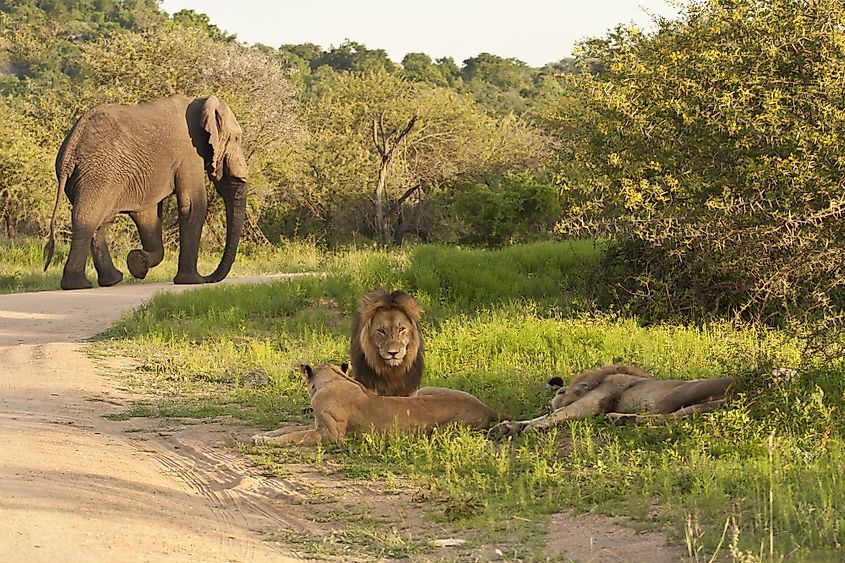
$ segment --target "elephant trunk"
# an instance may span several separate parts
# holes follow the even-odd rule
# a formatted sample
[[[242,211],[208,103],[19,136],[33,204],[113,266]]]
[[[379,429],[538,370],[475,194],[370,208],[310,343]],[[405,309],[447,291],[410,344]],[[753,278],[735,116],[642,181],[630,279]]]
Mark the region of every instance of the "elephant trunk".
[[[226,209],[227,229],[225,247],[220,263],[214,272],[204,278],[206,283],[214,283],[223,280],[229,272],[236,256],[238,246],[246,216],[246,206],[247,184],[234,181],[230,189],[219,189],[218,191],[224,199]]]

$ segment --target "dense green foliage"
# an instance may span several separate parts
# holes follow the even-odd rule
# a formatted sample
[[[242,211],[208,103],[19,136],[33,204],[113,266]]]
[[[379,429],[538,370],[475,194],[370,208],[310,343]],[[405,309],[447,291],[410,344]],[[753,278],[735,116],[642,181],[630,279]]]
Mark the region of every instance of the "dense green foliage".
[[[0,3],[0,215],[5,238],[44,233],[53,197],[52,156],[74,120],[94,104],[107,101],[130,103],[175,92],[218,93],[230,103],[243,125],[253,185],[245,237],[256,242],[309,237],[329,245],[374,241],[386,246],[408,240],[492,246],[559,236],[601,236],[609,239],[606,267],[613,303],[647,319],[734,317],[779,325],[796,322],[806,330],[838,335],[845,305],[842,157],[836,152],[843,129],[844,8],[836,0],[712,0],[687,2],[679,20],[657,20],[653,33],[625,27],[582,43],[575,57],[539,68],[484,52],[461,63],[410,52],[397,64],[382,50],[351,41],[327,49],[313,43],[243,46],[201,14],[187,9],[167,17],[152,0],[125,2],[48,2],[19,0]],[[212,246],[222,243],[220,202],[211,190],[212,208],[205,237]],[[173,205],[168,205],[170,240],[174,239]]]
[[[595,298],[647,319],[735,317],[779,325],[794,321],[810,342],[836,354],[830,336],[840,340],[845,296],[842,160],[836,149],[842,133],[845,10],[836,2],[717,0],[689,3],[679,21],[659,21],[654,33],[621,27],[602,38],[584,41],[577,58],[534,70],[519,61],[482,53],[459,64],[411,52],[397,65],[383,51],[350,41],[326,50],[316,44],[244,47],[201,14],[186,9],[168,18],[154,2],[35,2],[0,2],[0,219],[5,240],[44,232],[54,196],[52,155],[75,118],[96,103],[111,101],[130,103],[175,92],[217,92],[233,106],[243,126],[253,183],[246,237],[256,242],[303,238],[333,244],[376,240],[386,245],[414,238],[426,241],[494,246],[547,237],[552,233],[605,236],[605,291]],[[5,269],[5,291],[52,284],[50,276],[36,281],[30,259]],[[220,245],[222,213],[215,209],[206,230],[207,245]],[[118,246],[125,251],[134,235],[126,222],[118,221]],[[173,205],[169,205],[170,241],[174,239]],[[20,256],[20,243],[7,256]]]
[[[660,21],[657,32],[644,34],[635,29],[620,29],[605,40],[585,43],[583,59],[600,62],[598,72],[574,77],[576,93],[556,118],[572,168],[566,184],[568,209],[560,227],[563,232],[612,232],[621,242],[616,255],[626,291],[639,311],[653,313],[735,314],[745,318],[778,323],[791,314],[809,320],[837,317],[845,304],[845,192],[842,188],[843,159],[840,148],[845,129],[845,7],[838,0],[714,0],[691,3],[680,21]]]
[[[424,488],[420,500],[433,517],[459,527],[495,533],[498,542],[513,538],[517,550],[530,557],[529,530],[543,527],[544,514],[569,506],[631,515],[645,524],[673,531],[675,541],[686,544],[703,560],[710,559],[726,526],[729,531],[719,554],[750,562],[759,554],[808,560],[837,560],[845,521],[839,507],[845,500],[839,469],[845,460],[843,424],[845,366],[824,364],[802,354],[795,340],[777,331],[723,323],[694,327],[674,325],[641,326],[631,320],[592,310],[593,292],[604,283],[596,274],[601,255],[590,244],[540,243],[490,251],[423,246],[397,253],[352,251],[327,258],[328,276],[247,287],[217,287],[181,295],[163,295],[110,332],[100,347],[130,353],[143,361],[131,378],[160,398],[136,407],[126,415],[203,417],[227,414],[268,428],[283,420],[301,420],[307,398],[295,366],[300,363],[341,362],[347,357],[351,313],[363,293],[384,283],[410,290],[425,308],[426,383],[469,390],[509,417],[531,417],[544,411],[550,396],[543,383],[554,373],[568,378],[580,370],[610,361],[636,362],[665,379],[736,375],[740,386],[729,407],[688,421],[655,422],[639,427],[615,427],[597,419],[567,424],[550,433],[497,444],[467,429],[449,428],[427,435],[367,435],[324,450],[254,448],[255,458],[272,468],[313,456],[331,462],[356,478],[413,479]]]
[[[83,112],[103,102],[132,103],[175,93],[216,94],[228,102],[241,123],[251,176],[251,195],[246,237],[255,241],[312,236],[333,244],[365,239],[399,244],[408,236],[429,240],[454,240],[498,244],[508,241],[499,234],[487,237],[484,221],[473,222],[473,232],[458,228],[454,216],[468,212],[447,196],[454,185],[487,185],[495,193],[513,192],[510,173],[534,176],[547,187],[552,154],[541,131],[509,112],[524,112],[530,105],[519,92],[530,88],[538,72],[520,62],[484,55],[468,60],[462,70],[450,62],[418,61],[416,75],[391,62],[384,51],[349,41],[326,51],[317,45],[243,46],[202,14],[186,9],[167,17],[152,0],[131,2],[49,2],[20,0],[0,4],[0,150],[0,190],[0,214],[6,237],[43,234],[54,196],[53,159],[66,132]],[[549,218],[557,212],[557,197],[537,200],[550,205],[538,211],[537,220],[512,221],[513,239],[549,237]],[[221,243],[221,205],[213,190],[208,190],[213,206],[206,238],[213,244]],[[432,65],[445,70],[440,79],[424,80]],[[505,95],[520,107],[501,107],[496,100]],[[406,138],[398,135],[415,118]],[[169,224],[175,223],[173,208],[168,206]]]

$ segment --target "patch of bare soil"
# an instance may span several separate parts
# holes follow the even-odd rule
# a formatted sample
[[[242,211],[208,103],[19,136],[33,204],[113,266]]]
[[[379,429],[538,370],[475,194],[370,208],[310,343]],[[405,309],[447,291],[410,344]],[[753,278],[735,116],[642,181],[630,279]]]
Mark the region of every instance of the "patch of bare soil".
[[[187,483],[194,493],[205,498],[225,512],[236,513],[239,521],[265,543],[298,557],[345,561],[381,560],[434,554],[429,537],[442,537],[448,531],[422,518],[422,511],[412,498],[413,488],[391,484],[349,479],[327,464],[317,465],[293,461],[270,470],[257,465],[242,454],[256,429],[228,425],[224,422],[201,423],[143,418],[135,418],[120,423],[138,449],[155,458],[170,474]],[[291,450],[291,458],[297,457],[297,450]]]
[[[639,533],[627,526],[626,518],[589,514],[576,515],[573,511],[566,511],[551,516],[548,528],[548,540],[546,552],[549,557],[575,561],[581,563],[675,563],[685,560],[687,553],[679,547],[670,545],[665,535],[659,532],[652,531]]]
[[[160,446],[141,446],[118,425],[103,416],[125,410],[128,398],[89,358],[81,341],[109,327],[124,313],[160,291],[183,291],[191,288],[166,284],[147,284],[69,292],[46,292],[0,296],[0,517],[0,561],[114,561],[136,559],[147,561],[282,561],[291,559],[288,553],[255,537],[250,507],[227,502],[226,493],[202,482],[202,476],[160,451]]]

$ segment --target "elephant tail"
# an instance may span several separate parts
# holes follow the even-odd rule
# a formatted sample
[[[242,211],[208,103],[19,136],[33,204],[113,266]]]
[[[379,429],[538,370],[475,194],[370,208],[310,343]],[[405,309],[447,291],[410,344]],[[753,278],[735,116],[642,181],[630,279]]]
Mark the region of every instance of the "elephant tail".
[[[49,237],[43,251],[45,259],[44,270],[46,272],[51,262],[55,248],[55,235],[57,215],[60,203],[61,194],[65,187],[67,179],[69,175],[60,170],[58,175],[58,188],[50,225]]]

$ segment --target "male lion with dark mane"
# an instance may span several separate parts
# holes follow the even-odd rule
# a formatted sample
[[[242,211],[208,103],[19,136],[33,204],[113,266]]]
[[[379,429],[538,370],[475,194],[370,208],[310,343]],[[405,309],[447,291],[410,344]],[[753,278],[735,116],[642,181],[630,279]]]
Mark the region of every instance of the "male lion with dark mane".
[[[617,422],[641,422],[653,417],[682,418],[717,408],[725,402],[728,389],[735,381],[728,377],[688,381],[684,380],[657,380],[640,367],[622,364],[611,364],[598,369],[584,371],[574,377],[568,386],[561,386],[552,401],[553,413],[524,421],[506,421],[491,430],[491,436],[506,436],[524,431],[549,428],[562,421],[582,419],[603,414]],[[563,385],[560,377],[549,380],[549,386]]]
[[[404,292],[383,288],[366,294],[354,316],[350,341],[350,357],[353,378],[369,389],[382,396],[412,396],[419,390],[424,368],[424,345],[419,323],[423,310],[411,296]]]
[[[300,365],[300,372],[307,386],[315,416],[314,428],[290,432],[283,429],[253,436],[252,441],[256,444],[276,443],[280,444],[313,445],[323,442],[336,443],[342,442],[348,433],[395,430],[429,430],[439,425],[454,423],[463,423],[477,429],[486,429],[499,418],[498,414],[471,394],[457,390],[442,388],[427,388],[427,393],[410,397],[387,397],[378,395],[345,374],[345,369],[328,363],[313,368],[308,365]]]

